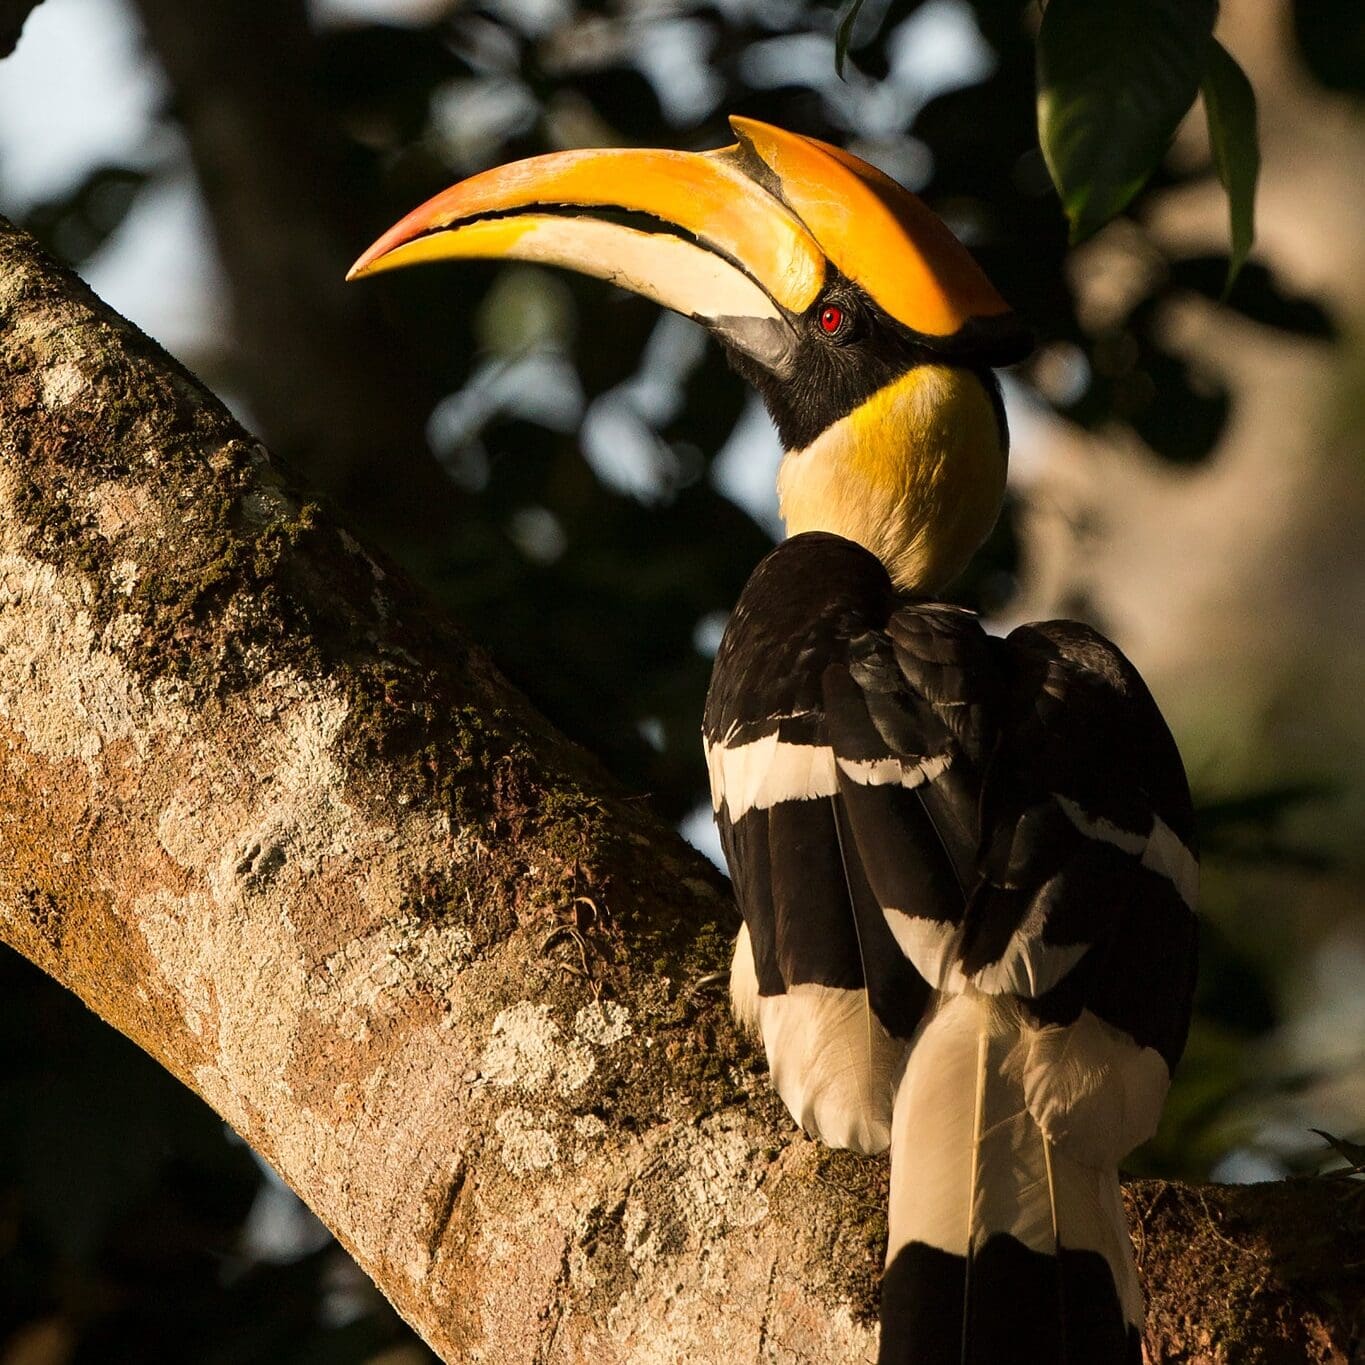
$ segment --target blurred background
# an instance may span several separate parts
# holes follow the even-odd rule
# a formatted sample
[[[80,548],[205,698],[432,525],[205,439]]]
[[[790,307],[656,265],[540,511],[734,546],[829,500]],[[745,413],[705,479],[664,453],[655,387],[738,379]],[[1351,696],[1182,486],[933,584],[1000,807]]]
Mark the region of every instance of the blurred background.
[[[779,451],[765,415],[696,326],[595,282],[517,265],[431,269],[343,287],[344,268],[383,228],[440,187],[487,165],[555,148],[595,144],[712,147],[728,140],[724,114],[746,113],[850,146],[923,195],[971,247],[1044,343],[1005,383],[1013,440],[1010,503],[997,535],[955,594],[1002,630],[1040,615],[1078,615],[1112,635],[1147,676],[1181,743],[1200,807],[1205,856],[1203,968],[1195,1029],[1160,1135],[1133,1163],[1143,1173],[1246,1181],[1332,1166],[1312,1128],[1365,1137],[1365,781],[1365,401],[1365,10],[1354,0],[1225,0],[1219,33],[1257,87],[1263,157],[1257,250],[1224,303],[1226,214],[1197,109],[1134,211],[1073,252],[1036,143],[1032,44],[1039,8],[1013,0],[866,0],[843,81],[834,74],[832,8],[789,0],[43,0],[0,72],[0,205],[212,386],[308,487],[418,576],[550,716],[714,855],[697,729],[712,655],[741,584],[778,532],[772,483]],[[311,1216],[195,1098],[15,955],[0,949],[0,1365],[130,1362],[415,1362],[430,1359]]]

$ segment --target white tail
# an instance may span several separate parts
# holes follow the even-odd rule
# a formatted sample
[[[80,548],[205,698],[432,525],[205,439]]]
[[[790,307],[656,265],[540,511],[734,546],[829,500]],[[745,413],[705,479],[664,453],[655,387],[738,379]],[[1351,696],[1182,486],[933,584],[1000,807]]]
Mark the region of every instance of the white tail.
[[[1140,1357],[1138,1334],[1142,1305],[1118,1187],[1116,1150],[1128,1134],[1089,1144],[1104,1151],[1104,1165],[1078,1161],[1069,1139],[1049,1139],[1057,1093],[1040,1109],[1030,1064],[1043,1038],[1063,1031],[1029,1028],[1007,1002],[973,993],[943,997],[913,1043],[896,1095],[891,1132],[890,1238],[883,1292],[881,1365],[1134,1365]]]

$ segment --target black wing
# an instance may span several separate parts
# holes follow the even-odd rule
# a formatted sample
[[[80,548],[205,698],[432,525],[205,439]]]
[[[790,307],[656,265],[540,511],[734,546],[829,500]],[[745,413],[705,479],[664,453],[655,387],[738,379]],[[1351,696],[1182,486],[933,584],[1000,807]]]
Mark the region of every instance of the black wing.
[[[976,894],[967,910],[972,937],[964,952],[964,971],[972,972],[993,959],[1004,936],[1024,925],[1031,940],[1077,954],[1075,967],[1041,990],[1024,993],[1031,1013],[1042,1023],[1070,1023],[1085,1009],[1158,1053],[1173,1070],[1188,1032],[1197,952],[1197,850],[1192,803],[1176,744],[1138,672],[1116,647],[1089,627],[1069,620],[1020,626],[1003,644],[1008,681],[995,752],[982,792],[983,818],[989,832]]]
[[[1188,1023],[1195,960],[1193,819],[1179,755],[1147,689],[1119,651],[1087,627],[1064,621],[1020,628],[1004,641],[987,637],[971,612],[897,597],[882,565],[861,546],[814,532],[787,540],[757,568],[735,610],[716,660],[703,726],[718,824],[745,925],[734,973],[737,1009],[763,1032],[778,1089],[803,1125],[832,1142],[847,1127],[856,1146],[877,1148],[889,1116],[889,1075],[936,992],[974,988],[1017,998],[1038,1023],[1070,1023],[1085,1008],[1175,1064]],[[887,1109],[861,1125],[838,1122],[840,1107],[884,1100]]]

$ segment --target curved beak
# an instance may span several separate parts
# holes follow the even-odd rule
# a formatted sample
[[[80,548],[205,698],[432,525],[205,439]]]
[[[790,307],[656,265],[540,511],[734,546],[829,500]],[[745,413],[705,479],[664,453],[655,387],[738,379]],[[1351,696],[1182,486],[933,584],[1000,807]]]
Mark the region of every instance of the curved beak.
[[[610,281],[702,322],[725,342],[779,376],[788,370],[800,339],[796,323],[820,297],[827,278],[838,271],[859,283],[884,308],[931,344],[956,352],[1012,315],[966,251],[931,212],[899,185],[847,153],[751,120],[731,119],[739,145],[702,153],[643,149],[570,151],[540,156],[481,173],[448,189],[410,213],[364,252],[347,275],[351,279],[423,261],[469,258],[506,258],[563,266]]]
[[[796,343],[791,321],[818,296],[826,266],[818,246],[794,215],[720,153],[593,149],[549,154],[490,170],[451,187],[410,213],[372,245],[351,268],[348,279],[423,261],[463,258],[506,258],[563,266],[609,281],[697,320],[770,369],[780,370]]]

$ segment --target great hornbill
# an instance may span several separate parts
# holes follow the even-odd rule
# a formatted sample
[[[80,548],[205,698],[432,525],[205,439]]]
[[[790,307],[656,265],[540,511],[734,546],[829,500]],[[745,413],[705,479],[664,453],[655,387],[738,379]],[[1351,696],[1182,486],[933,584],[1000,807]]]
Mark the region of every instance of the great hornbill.
[[[1196,870],[1192,809],[1177,748],[1140,676],[1114,645],[1075,621],[1036,622],[996,639],[969,613],[931,596],[961,571],[997,520],[1006,481],[1007,425],[994,367],[1023,358],[1029,336],[961,244],[915,196],[849,152],[748,119],[733,118],[737,145],[714,151],[592,150],[543,155],[471,177],[413,211],[359,258],[352,277],[430,259],[504,257],[567,266],[614,282],[705,323],[766,402],[786,449],[777,484],[788,537],[755,570],[731,616],[715,664],[702,726],[715,812],[743,917],[730,978],[735,1014],[762,1036],[775,1087],[801,1127],[828,1144],[891,1155],[889,1241],[882,1290],[882,1365],[1139,1365],[1142,1301],[1119,1194],[1117,1162],[1153,1132],[1188,1028],[1194,975]]]

